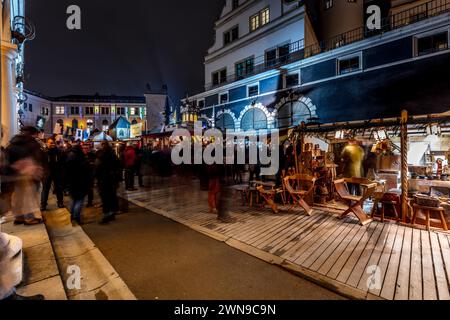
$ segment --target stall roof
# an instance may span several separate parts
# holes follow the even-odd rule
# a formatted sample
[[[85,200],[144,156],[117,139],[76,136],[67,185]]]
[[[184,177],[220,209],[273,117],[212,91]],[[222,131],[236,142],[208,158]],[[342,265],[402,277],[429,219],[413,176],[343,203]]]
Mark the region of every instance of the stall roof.
[[[388,136],[396,136],[400,134],[400,128],[401,121],[400,117],[397,118],[384,118],[367,120],[331,123],[325,124],[314,124],[295,127],[293,134],[302,132],[306,135],[313,135],[329,141],[336,140],[343,140],[336,137],[335,133],[339,131],[343,131],[356,138],[369,139],[374,138],[374,131],[385,130]],[[411,135],[424,135],[428,134],[428,128],[430,124],[439,124],[442,134],[450,134],[450,111],[445,113],[415,116],[410,116],[408,119],[408,133]]]
[[[110,129],[121,128],[130,128],[130,123],[127,119],[122,116],[120,116],[111,124]]]

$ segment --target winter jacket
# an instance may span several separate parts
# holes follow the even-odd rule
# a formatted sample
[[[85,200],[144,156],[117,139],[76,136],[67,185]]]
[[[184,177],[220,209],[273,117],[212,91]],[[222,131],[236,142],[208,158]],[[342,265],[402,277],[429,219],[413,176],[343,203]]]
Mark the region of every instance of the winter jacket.
[[[86,157],[82,151],[81,147],[74,147],[69,154],[66,164],[67,166],[67,182],[69,187],[69,191],[72,198],[77,200],[82,199],[87,195],[89,188],[92,183],[93,177],[93,173]]]
[[[97,179],[98,185],[101,189],[103,186],[112,185],[116,186],[120,180],[120,176],[121,168],[119,160],[112,149],[102,150],[97,151],[97,158],[95,164],[95,175]]]
[[[129,146],[125,149],[125,155],[124,153],[125,159],[125,168],[131,168],[135,166],[136,160],[136,153],[133,147]]]
[[[26,135],[15,135],[5,150],[6,158],[9,164],[13,164],[17,161],[29,158],[35,161],[36,164],[41,166],[46,172],[48,169],[47,162],[45,153],[41,144],[34,138],[30,136]]]

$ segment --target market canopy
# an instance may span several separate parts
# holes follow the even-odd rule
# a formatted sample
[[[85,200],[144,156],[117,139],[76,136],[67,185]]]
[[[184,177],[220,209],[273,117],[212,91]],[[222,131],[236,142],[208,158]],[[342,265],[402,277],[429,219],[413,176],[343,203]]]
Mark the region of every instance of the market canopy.
[[[121,116],[120,116],[113,122],[109,129],[110,129],[110,135],[116,140],[120,140],[129,139],[130,137],[130,129],[131,125],[129,121],[125,118]]]
[[[108,135],[104,132],[100,132],[98,133],[97,133],[92,136],[91,137],[92,141],[96,142],[107,141],[113,141],[113,138]]]

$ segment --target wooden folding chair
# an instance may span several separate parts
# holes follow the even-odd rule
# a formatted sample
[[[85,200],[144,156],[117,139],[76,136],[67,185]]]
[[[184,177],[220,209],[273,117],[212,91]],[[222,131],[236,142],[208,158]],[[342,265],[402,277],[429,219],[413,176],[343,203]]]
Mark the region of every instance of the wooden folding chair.
[[[377,183],[367,179],[361,178],[346,178],[342,179],[334,180],[335,189],[341,199],[348,205],[348,209],[343,213],[341,214],[340,218],[344,217],[353,212],[359,220],[361,225],[365,225],[371,222],[372,220],[364,211],[362,207],[364,201],[371,197],[374,193],[377,187]],[[348,186],[349,183],[360,186],[361,188],[362,195],[351,195]]]
[[[276,203],[275,202],[275,197],[277,193],[277,192],[274,188],[268,189],[264,188],[264,186],[260,185],[256,187],[258,191],[261,196],[265,201],[266,202],[261,205],[263,208],[267,203],[269,205],[274,213],[279,213],[278,207]]]
[[[307,214],[311,215],[313,211],[311,207],[306,203],[305,198],[313,194],[316,178],[308,175],[302,174],[295,174],[295,175],[284,177],[284,185],[291,198],[293,199],[294,204],[297,204],[304,209]],[[293,185],[295,184],[295,190]]]

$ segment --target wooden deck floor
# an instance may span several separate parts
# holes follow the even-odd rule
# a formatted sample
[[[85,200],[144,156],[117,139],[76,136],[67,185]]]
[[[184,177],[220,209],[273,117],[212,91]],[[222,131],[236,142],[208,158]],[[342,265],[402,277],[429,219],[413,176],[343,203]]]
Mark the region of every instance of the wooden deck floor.
[[[275,216],[269,209],[250,208],[242,206],[238,198],[230,200],[230,212],[238,221],[228,224],[219,222],[214,215],[208,213],[207,192],[199,191],[199,182],[164,180],[143,191],[125,192],[121,194],[134,204],[165,215],[187,225],[207,229],[228,239],[235,239],[256,250],[260,250],[296,265],[335,287],[340,284],[344,287],[349,287],[364,294],[391,300],[432,300],[437,299],[450,300],[450,235],[439,232],[420,230],[392,223],[383,223],[375,221],[365,226],[360,226],[355,218],[350,216],[341,220],[337,218],[337,214],[316,208],[311,216],[307,216],[301,211],[286,211]]]

